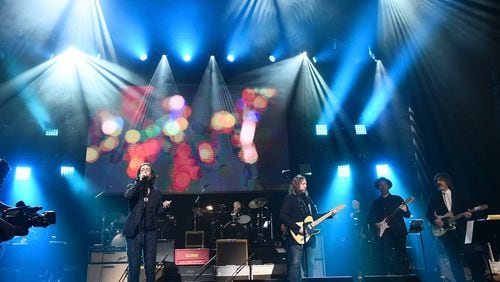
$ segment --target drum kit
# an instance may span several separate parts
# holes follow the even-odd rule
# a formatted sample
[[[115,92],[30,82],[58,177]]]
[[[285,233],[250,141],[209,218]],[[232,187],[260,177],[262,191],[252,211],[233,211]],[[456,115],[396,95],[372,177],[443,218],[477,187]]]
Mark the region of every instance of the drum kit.
[[[247,239],[257,245],[263,245],[272,242],[272,216],[266,206],[267,202],[266,198],[260,197],[252,200],[247,205],[248,209],[243,207],[238,212],[228,211],[225,204],[214,204],[205,208],[193,207],[192,210],[194,217],[202,219],[204,223],[201,229],[210,229],[209,235],[214,242],[218,239]],[[100,215],[101,221],[101,231],[92,231],[95,237],[94,242],[107,246],[119,248],[126,247],[126,243],[125,236],[121,233],[127,218],[122,213],[112,212],[105,212]],[[157,219],[158,231],[158,237],[165,240],[171,236],[177,224],[174,216],[170,214],[164,214]],[[205,225],[209,222],[209,226]]]
[[[248,207],[250,211],[243,208],[236,212],[230,212],[231,219],[222,226],[215,226],[215,233],[213,237],[215,239],[247,239],[252,240],[256,244],[266,244],[270,242],[272,235],[272,226],[271,217],[267,211],[267,206],[266,208],[267,200],[264,198],[255,198],[249,202]]]

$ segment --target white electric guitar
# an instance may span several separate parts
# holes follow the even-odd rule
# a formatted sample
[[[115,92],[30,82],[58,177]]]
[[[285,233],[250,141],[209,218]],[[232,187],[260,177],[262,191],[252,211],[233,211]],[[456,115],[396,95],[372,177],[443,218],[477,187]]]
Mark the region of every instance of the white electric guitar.
[[[378,237],[381,238],[386,230],[386,229],[390,228],[389,224],[390,220],[394,217],[403,204],[407,205],[414,201],[414,197],[412,196],[407,199],[396,209],[388,216],[386,217],[381,221],[377,223],[375,223],[375,226],[378,230]]]

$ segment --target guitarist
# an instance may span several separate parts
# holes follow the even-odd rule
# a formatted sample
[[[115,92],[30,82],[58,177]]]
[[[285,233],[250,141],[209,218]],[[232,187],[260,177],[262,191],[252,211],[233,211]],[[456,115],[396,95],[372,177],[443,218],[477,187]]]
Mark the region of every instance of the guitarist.
[[[324,214],[318,214],[315,206],[307,191],[307,181],[305,177],[299,174],[294,177],[291,181],[288,194],[283,201],[280,212],[280,218],[287,228],[298,234],[304,235],[304,228],[295,223],[303,220],[308,216],[312,216],[315,220]],[[306,266],[306,276],[310,277],[314,276],[313,269],[314,264],[315,236],[312,236],[310,240],[303,245],[299,244],[290,236],[288,236],[288,275],[289,281],[294,282],[300,281],[303,273],[302,265]]]
[[[431,197],[426,213],[426,217],[430,223],[437,227],[447,228],[448,227],[443,220],[438,217],[439,216],[451,212],[456,215],[464,212],[464,218],[457,221],[455,230],[449,230],[443,235],[439,237],[448,256],[450,263],[452,272],[457,282],[465,281],[464,269],[460,258],[462,253],[471,267],[471,271],[474,277],[476,264],[472,262],[473,253],[465,248],[464,244],[466,219],[471,218],[472,213],[468,212],[469,204],[463,193],[455,189],[451,176],[447,173],[437,173],[434,178],[434,182],[438,190]],[[480,281],[481,277],[474,280]]]
[[[366,220],[377,234],[374,235],[375,239],[375,246],[378,250],[380,258],[378,268],[381,274],[404,274],[407,272],[406,253],[406,241],[407,231],[404,218],[409,218],[411,214],[403,199],[399,196],[390,194],[388,189],[392,188],[392,182],[388,179],[384,177],[379,177],[374,183],[375,188],[379,190],[380,196],[373,201]],[[380,223],[384,221],[388,224],[388,228],[383,232],[382,236],[378,235]],[[394,258],[393,255],[393,248],[394,250]],[[392,215],[390,219],[388,217]]]

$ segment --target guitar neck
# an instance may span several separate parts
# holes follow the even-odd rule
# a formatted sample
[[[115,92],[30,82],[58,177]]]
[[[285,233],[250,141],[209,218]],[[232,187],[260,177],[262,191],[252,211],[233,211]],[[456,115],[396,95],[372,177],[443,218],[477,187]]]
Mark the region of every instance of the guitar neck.
[[[333,210],[332,210],[328,212],[316,220],[311,223],[311,226],[314,227],[319,224],[323,221],[329,217],[333,214]]]

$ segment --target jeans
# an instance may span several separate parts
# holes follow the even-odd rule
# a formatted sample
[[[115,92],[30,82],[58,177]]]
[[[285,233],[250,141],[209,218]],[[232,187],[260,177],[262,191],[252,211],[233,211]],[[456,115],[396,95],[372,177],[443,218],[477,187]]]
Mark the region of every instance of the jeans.
[[[293,242],[289,242],[288,267],[288,277],[289,281],[294,282],[300,282],[302,277],[315,277],[314,270],[315,248],[314,239],[308,243],[304,245],[298,245]]]
[[[147,282],[154,282],[155,280],[157,245],[158,234],[156,230],[151,230],[153,231],[140,232],[135,236],[130,238],[126,238],[127,244],[127,252],[129,268],[128,273],[128,282],[139,282],[140,272],[141,255],[143,254],[144,262],[144,266]]]

